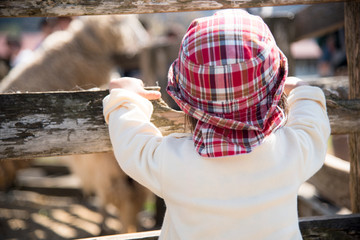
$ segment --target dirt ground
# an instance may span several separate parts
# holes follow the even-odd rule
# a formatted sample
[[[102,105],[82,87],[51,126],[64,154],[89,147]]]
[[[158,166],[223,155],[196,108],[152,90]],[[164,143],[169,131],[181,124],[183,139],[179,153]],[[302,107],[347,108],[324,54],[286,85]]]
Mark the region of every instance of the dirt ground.
[[[87,201],[78,199],[73,197],[59,197],[49,196],[30,191],[10,190],[9,192],[5,192],[0,193],[0,239],[9,239],[7,240],[24,239],[51,239],[55,240],[81,238],[119,233],[121,229],[121,222],[115,217],[107,212],[100,214],[97,207]]]
[[[114,207],[109,206],[101,208],[96,196],[84,197],[81,191],[79,183],[75,176],[71,175],[66,167],[62,165],[42,166],[38,164],[27,169],[21,170],[18,174],[15,186],[5,191],[0,191],[0,240],[31,240],[44,239],[59,240],[84,238],[109,235],[121,233],[122,225],[116,214]],[[151,218],[146,217],[142,217],[141,220],[144,226],[151,226],[152,222]],[[145,228],[142,230],[149,230]]]

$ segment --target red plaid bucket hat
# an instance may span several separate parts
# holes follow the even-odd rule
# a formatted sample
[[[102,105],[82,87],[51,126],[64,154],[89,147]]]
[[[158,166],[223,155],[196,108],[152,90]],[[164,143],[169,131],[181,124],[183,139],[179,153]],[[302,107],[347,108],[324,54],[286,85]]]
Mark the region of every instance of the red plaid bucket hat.
[[[260,17],[254,16],[242,10],[223,10],[209,17],[200,18],[193,21],[189,27],[182,41],[178,58],[174,61],[169,70],[167,91],[185,113],[198,120],[193,135],[194,145],[199,154],[206,157],[217,157],[249,153],[262,142],[264,138],[283,125],[285,117],[283,111],[278,107],[287,74],[287,60],[283,53],[279,50],[269,29]]]

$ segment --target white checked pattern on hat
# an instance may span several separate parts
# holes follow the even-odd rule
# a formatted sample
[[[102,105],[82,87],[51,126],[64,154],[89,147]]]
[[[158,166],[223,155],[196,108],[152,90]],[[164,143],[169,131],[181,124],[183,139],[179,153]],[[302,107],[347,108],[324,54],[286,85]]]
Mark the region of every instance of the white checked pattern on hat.
[[[287,73],[287,63],[286,58],[276,45],[275,41],[269,29],[260,17],[253,16],[242,10],[226,10],[209,17],[196,19],[192,22],[183,39],[180,48],[179,55],[170,68],[168,76],[168,85],[167,90],[183,111],[198,120],[194,133],[194,146],[201,156],[212,157],[226,156],[251,152],[253,148],[260,144],[265,137],[282,125],[284,115],[277,105],[283,90],[283,86]]]

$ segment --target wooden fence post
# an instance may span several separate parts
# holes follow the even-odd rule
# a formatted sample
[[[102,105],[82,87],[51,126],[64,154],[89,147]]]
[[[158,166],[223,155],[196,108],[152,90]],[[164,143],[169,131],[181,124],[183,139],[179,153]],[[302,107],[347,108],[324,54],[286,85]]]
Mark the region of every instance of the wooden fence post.
[[[360,26],[360,2],[357,1],[345,3],[345,29],[346,47],[349,77],[349,99],[360,99]],[[349,134],[350,164],[351,162],[350,175],[350,192],[351,204],[353,213],[360,213],[360,132],[354,132]]]

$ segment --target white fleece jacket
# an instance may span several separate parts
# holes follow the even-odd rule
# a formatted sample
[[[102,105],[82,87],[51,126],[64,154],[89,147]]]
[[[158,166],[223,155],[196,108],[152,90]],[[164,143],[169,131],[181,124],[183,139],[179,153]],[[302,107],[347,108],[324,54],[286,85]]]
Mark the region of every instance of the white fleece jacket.
[[[330,127],[327,115],[324,94],[318,87],[302,86],[293,90],[288,97],[290,110],[286,125],[267,137],[262,144],[248,154],[217,158],[203,158],[195,151],[190,134],[174,134],[163,137],[160,132],[150,121],[153,108],[149,101],[131,92],[116,88],[103,100],[105,120],[109,125],[110,136],[117,161],[126,173],[165,200],[167,208],[160,238],[174,240],[233,240],[243,239],[247,240],[266,239],[279,240],[302,239],[298,225],[297,202],[297,193],[300,185],[320,169],[325,158],[327,142],[330,132]]]

